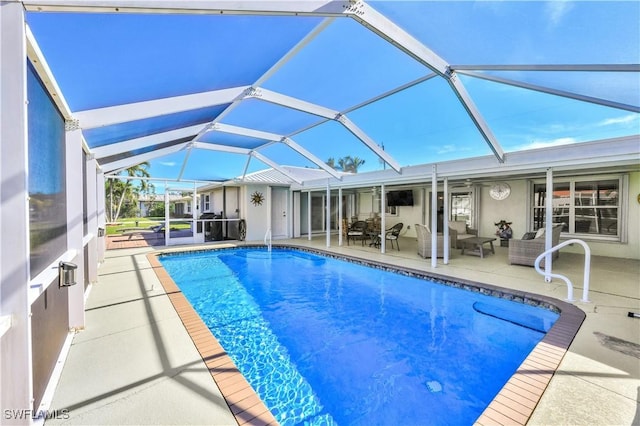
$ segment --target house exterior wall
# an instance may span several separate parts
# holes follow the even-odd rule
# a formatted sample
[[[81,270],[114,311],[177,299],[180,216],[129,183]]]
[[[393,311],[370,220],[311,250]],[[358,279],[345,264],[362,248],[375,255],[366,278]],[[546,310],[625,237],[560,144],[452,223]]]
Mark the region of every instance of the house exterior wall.
[[[243,187],[241,193],[241,211],[245,211],[245,216],[247,228],[247,232],[246,241],[263,241],[265,234],[269,227],[270,192],[268,185],[249,184]],[[260,193],[264,196],[264,200],[261,205],[254,205],[251,201],[251,196],[256,192]]]
[[[527,218],[529,214],[530,204],[528,197],[528,187],[530,182],[524,178],[517,180],[502,180],[511,186],[511,194],[507,199],[500,201],[493,200],[489,194],[490,187],[486,186],[481,186],[480,207],[480,216],[479,235],[490,236],[494,234],[496,229],[494,223],[504,219],[512,222],[513,238],[521,238],[524,233],[531,230]],[[640,192],[640,173],[629,173],[629,184],[626,192],[627,200],[626,211],[627,217],[626,242],[606,241],[598,241],[594,239],[584,239],[590,247],[592,255],[605,256],[634,259],[640,259],[640,204],[636,198]],[[563,248],[562,251],[568,252],[583,253],[582,247],[575,245]],[[621,200],[621,208],[625,209],[624,200]]]

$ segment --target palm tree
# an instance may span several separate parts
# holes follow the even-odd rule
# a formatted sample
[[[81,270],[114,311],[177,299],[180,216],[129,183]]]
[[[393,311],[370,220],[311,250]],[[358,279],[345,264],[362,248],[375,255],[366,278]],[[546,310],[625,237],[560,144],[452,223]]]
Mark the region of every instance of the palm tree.
[[[365,160],[360,158],[356,156],[356,157],[347,156],[346,158],[345,156],[347,163],[347,168],[345,168],[345,171],[348,171],[353,173],[357,173],[360,166],[362,166],[365,162]]]
[[[118,179],[108,179],[106,183],[106,189],[110,196],[110,215],[109,222],[117,221],[121,211],[124,200],[135,202],[141,192],[146,192],[153,188],[153,185],[141,178],[139,186],[134,187],[130,180],[123,181]],[[149,162],[144,162],[126,169],[123,173],[130,177],[151,177],[147,170],[150,166]],[[116,207],[114,201],[114,194],[118,200]],[[117,208],[114,214],[114,207]]]
[[[339,158],[336,165],[335,157],[331,157],[325,162],[332,168],[346,172],[357,173],[359,167],[365,163],[365,160],[358,157],[357,156],[353,157],[349,155],[344,157]]]

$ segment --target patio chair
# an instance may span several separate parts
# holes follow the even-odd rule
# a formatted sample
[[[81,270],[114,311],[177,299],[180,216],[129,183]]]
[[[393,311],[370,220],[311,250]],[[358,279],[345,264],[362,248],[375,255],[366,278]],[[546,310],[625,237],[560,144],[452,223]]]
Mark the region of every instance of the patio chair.
[[[533,266],[537,257],[545,251],[545,239],[546,228],[540,228],[535,234],[533,239],[510,240],[508,260],[510,264],[515,264],[529,266]],[[552,247],[559,244],[560,235],[563,228],[563,223],[558,224],[554,224],[552,228]],[[552,259],[556,260],[559,256],[559,250],[552,253]],[[544,266],[544,258],[539,265]]]
[[[367,234],[366,235],[367,225],[365,221],[356,221],[348,228],[346,236],[347,238],[347,246],[350,240],[361,240],[363,247]]]
[[[432,234],[430,230],[425,226],[420,224],[414,224],[416,230],[418,243],[417,246],[418,255],[424,258],[431,258],[432,254]],[[444,257],[444,235],[437,235],[437,257]]]
[[[458,242],[461,240],[478,236],[477,230],[468,227],[466,221],[449,221],[449,230],[451,242],[451,247],[456,248],[461,248]]]
[[[398,240],[399,234],[401,231],[403,227],[403,223],[399,223],[385,231],[385,239],[391,243],[391,248],[393,248],[393,244],[395,240],[397,250],[399,251],[399,244]]]

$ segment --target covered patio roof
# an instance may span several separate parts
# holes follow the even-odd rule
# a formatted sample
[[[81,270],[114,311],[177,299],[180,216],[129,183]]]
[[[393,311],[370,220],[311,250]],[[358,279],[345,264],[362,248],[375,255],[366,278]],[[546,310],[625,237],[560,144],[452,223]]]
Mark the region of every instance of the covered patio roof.
[[[640,4],[636,2],[564,2],[318,1],[26,0],[29,56],[70,126],[82,129],[84,140],[107,175],[148,160],[153,177],[220,181],[246,175],[268,165],[302,186],[305,180],[287,173],[286,165],[324,170],[326,176],[340,181],[343,176],[327,164],[327,159],[348,156],[364,161],[361,171],[387,170],[383,174],[400,177],[415,165],[481,157],[488,168],[509,166],[512,153],[535,148],[633,136],[640,134]],[[316,172],[304,179],[317,180]]]

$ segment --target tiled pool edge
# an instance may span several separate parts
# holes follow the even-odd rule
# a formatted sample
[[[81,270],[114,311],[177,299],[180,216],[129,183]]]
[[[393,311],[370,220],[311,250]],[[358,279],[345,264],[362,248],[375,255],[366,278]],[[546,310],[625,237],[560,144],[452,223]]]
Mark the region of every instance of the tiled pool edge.
[[[527,423],[585,318],[586,314],[574,305],[553,298],[460,279],[453,281],[451,277],[360,258],[293,244],[285,244],[273,248],[292,248],[346,260],[385,270],[390,270],[408,275],[426,277],[438,280],[447,285],[452,285],[468,290],[529,304],[546,307],[559,312],[560,317],[538,345],[534,348],[518,369],[475,422],[476,425],[510,425]],[[172,285],[170,294],[179,294],[189,307],[190,311],[200,320],[175,284],[161,266],[157,256],[164,254],[173,254],[182,252],[209,251],[228,247],[170,250],[148,254],[150,260],[156,272],[161,270]],[[236,248],[264,248],[263,245],[243,245]],[[206,326],[200,321],[209,335],[215,340]],[[222,394],[227,399],[224,389],[219,385]],[[218,342],[214,341],[220,349],[224,353]],[[229,359],[236,372],[241,375]]]
[[[170,300],[193,342],[236,420],[239,425],[278,425],[277,421],[238,369],[233,362],[163,267],[158,258],[159,253],[148,253],[147,259]]]

